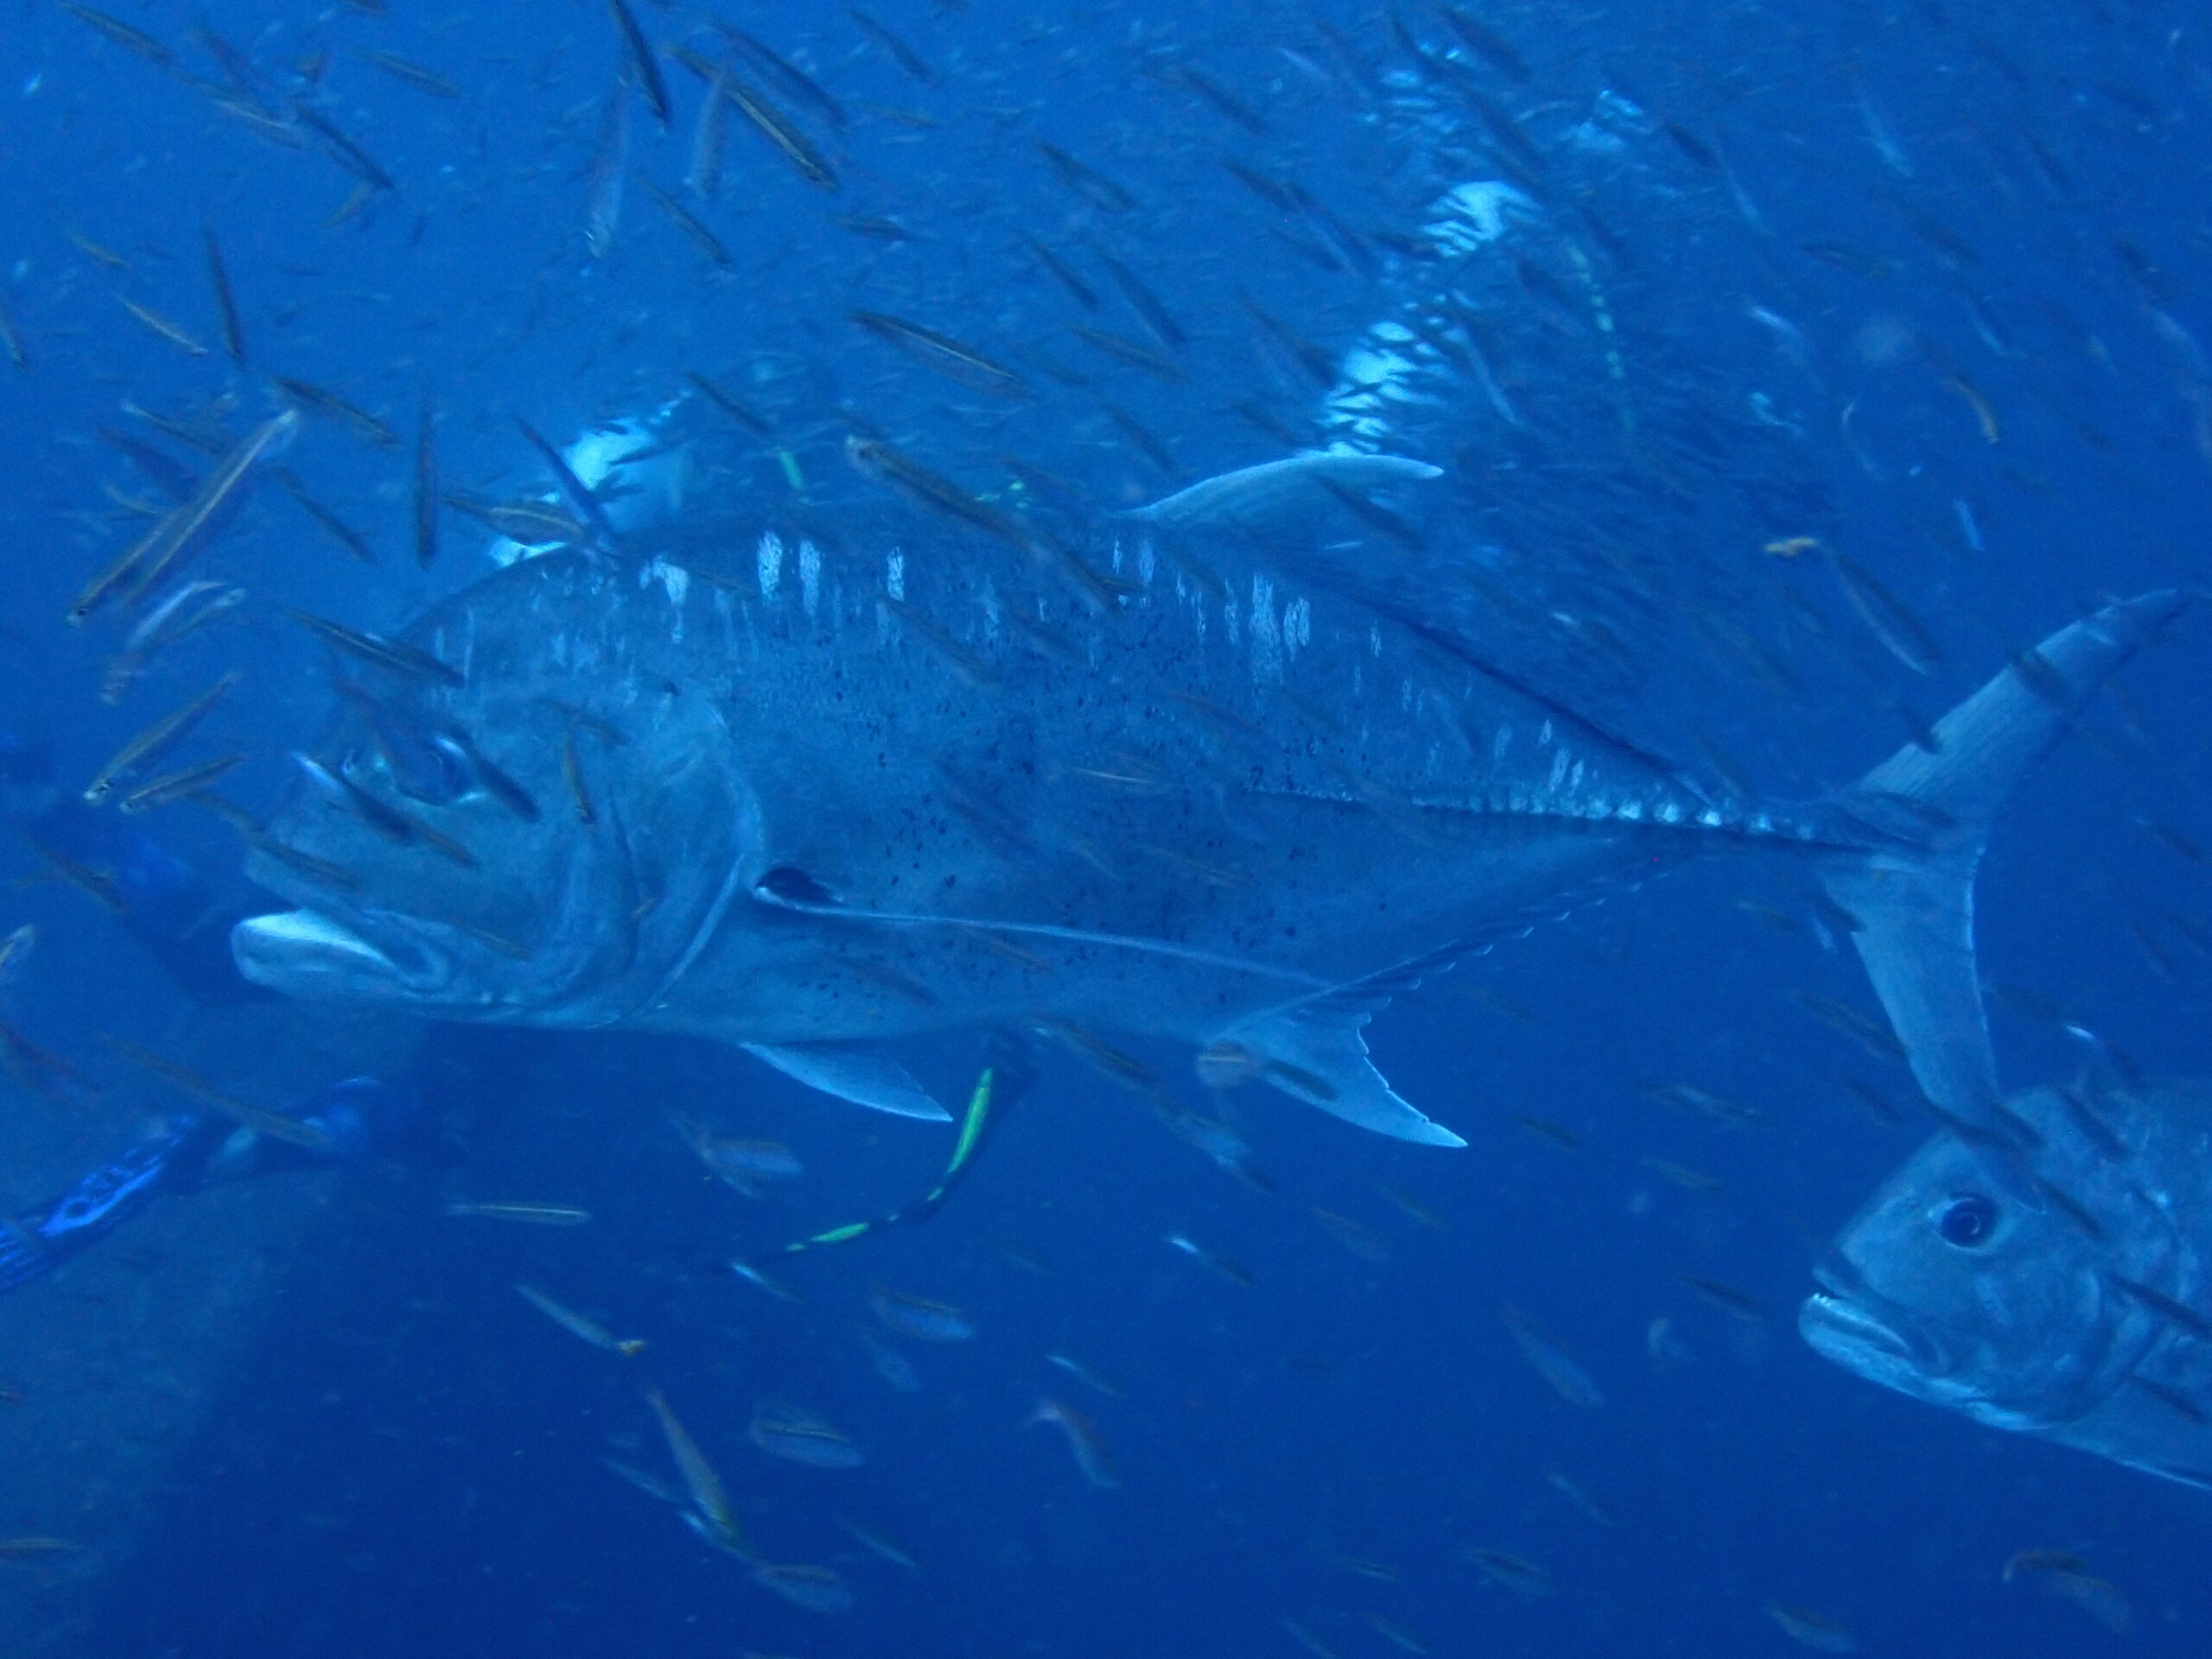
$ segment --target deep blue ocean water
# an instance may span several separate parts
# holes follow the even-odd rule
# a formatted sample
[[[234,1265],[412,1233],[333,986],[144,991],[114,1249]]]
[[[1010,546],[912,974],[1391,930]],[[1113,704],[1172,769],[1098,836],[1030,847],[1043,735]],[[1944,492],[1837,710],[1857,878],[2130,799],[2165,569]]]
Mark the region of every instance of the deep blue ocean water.
[[[1340,1654],[1754,1654],[1791,1650],[1775,1600],[1847,1626],[1869,1653],[2195,1654],[2212,1642],[2205,1496],[1875,1390],[1799,1341],[1793,1311],[1826,1236],[1922,1133],[1878,1122],[1838,1079],[1904,1098],[1904,1071],[1807,1014],[1805,994],[1874,1012],[1854,959],[1823,938],[1802,874],[1734,861],[1624,894],[1441,975],[1377,1021],[1372,1041],[1399,1091],[1468,1138],[1456,1153],[1358,1133],[1287,1099],[1239,1096],[1229,1106],[1273,1193],[1253,1190],[1166,1134],[1147,1106],[1061,1050],[929,1223],[779,1268],[806,1300],[782,1302],[728,1274],[732,1256],[897,1205],[934,1179],[950,1132],[875,1117],[805,1094],[741,1055],[627,1035],[474,1033],[439,1052],[489,1103],[456,1169],[375,1165],[334,1177],[333,1210],[129,1538],[109,1553],[81,1651],[105,1656],[1294,1654],[1286,1615]],[[843,9],[758,3],[723,14],[804,67],[850,109],[842,130],[770,86],[838,168],[831,194],[802,179],[755,131],[728,133],[727,179],[715,201],[686,200],[727,247],[717,265],[633,184],[611,247],[593,257],[584,220],[601,116],[624,56],[606,7],[585,0],[476,5],[111,4],[175,54],[166,67],[45,0],[10,0],[0,28],[0,292],[26,365],[0,364],[0,728],[52,740],[59,776],[87,776],[127,736],[228,664],[251,682],[219,717],[219,745],[253,757],[226,788],[258,809],[330,702],[324,660],[282,617],[288,605],[384,629],[488,569],[476,529],[450,514],[428,571],[410,552],[408,460],[311,420],[284,462],[380,555],[367,567],[262,489],[206,557],[253,595],[118,706],[97,696],[105,638],[60,620],[72,595],[132,534],[145,481],[95,435],[236,396],[232,435],[274,405],[224,357],[200,248],[219,234],[257,369],[327,386],[410,439],[433,400],[444,477],[491,494],[541,484],[510,417],[560,440],[715,377],[773,416],[832,510],[863,489],[822,435],[866,421],[979,486],[1010,453],[1124,506],[1282,449],[1240,401],[1303,433],[1320,389],[1271,369],[1253,307],[1337,357],[1422,281],[1402,249],[1443,189],[1527,170],[1470,98],[1422,80],[1394,30],[1442,55],[1458,39],[1436,8],[885,1],[872,11],[932,73],[921,79]],[[2178,3],[1484,4],[1527,78],[1459,47],[1448,73],[1509,113],[1538,151],[1546,260],[1573,245],[1606,296],[1618,333],[1553,315],[1541,272],[1499,279],[1510,391],[1544,408],[1542,439],[1516,447],[1467,405],[1421,412],[1426,450],[1486,477],[1532,613],[1581,607],[1648,627],[1573,688],[1690,760],[1787,798],[1838,785],[1895,747],[1900,698],[1932,715],[2097,596],[2203,581],[2212,499],[2212,41]],[[2207,657],[2202,622],[2134,666],[2005,810],[1981,887],[1982,969],[2073,1013],[2154,1074],[2202,1076],[2211,961]],[[66,886],[0,894],[0,928],[35,918],[42,933],[21,1021],[45,1048],[96,1055],[145,969],[112,919]],[[835,1567],[854,1587],[850,1611],[786,1605],[613,1473],[605,1457],[665,1471],[640,1383],[648,1365],[772,1558]],[[1020,354],[1040,395],[1013,408],[931,377],[847,315],[892,313]],[[224,69],[194,28],[235,44],[273,109],[304,103],[370,155],[396,185],[347,209],[357,176],[311,138],[292,149],[213,107]],[[665,1125],[671,1104],[789,1144],[807,1174],[751,1202],[712,1184]],[[1191,336],[1179,384],[1096,358],[1065,332],[1071,321],[1145,338],[1096,255],[1138,270]],[[969,1309],[974,1338],[906,1347],[922,1386],[887,1387],[858,1332],[879,1283]],[[1932,675],[1908,670],[1865,628],[1818,556],[1767,543],[1814,536],[1884,583],[1940,645]],[[2133,1604],[2125,1638],[1999,1570],[2018,1549],[2080,1554]],[[822,1413],[868,1454],[824,1471],[764,1457],[747,1438],[756,1402]],[[2018,993],[1993,1018],[2008,1083],[2070,1073],[2079,1054]],[[1592,517],[1648,531],[1633,599],[1602,562],[1544,565],[1545,539]],[[701,83],[665,56],[677,118],[664,138],[633,107],[636,174],[675,193]],[[441,1213],[454,1193],[562,1198],[594,1214],[568,1230],[462,1225]],[[600,1354],[513,1296],[536,1282],[651,1342],[637,1364]],[[1596,1410],[1562,1401],[1524,1361],[1501,1309],[1554,1333],[1605,1396]],[[1112,1451],[1119,1484],[1094,1490],[1050,1427],[1023,1427],[1041,1393],[1081,1407]],[[1343,259],[1223,165],[1294,180],[1361,240]],[[188,809],[137,822],[227,882],[237,842]],[[1623,411],[1665,407],[1672,448],[1648,471],[1620,464]],[[1133,199],[1124,212],[1071,189],[1036,146],[1060,145]],[[1758,1109],[1758,1128],[1694,1116],[1644,1085],[1688,1084]],[[719,463],[766,496],[790,489],[781,462],[725,437]],[[1493,1582],[1465,1554],[1510,1552],[1549,1575],[1552,1594]],[[714,48],[697,13],[640,4],[653,41]],[[1100,286],[1086,315],[1027,250],[1061,251]],[[1251,1284],[1211,1271],[1162,1241],[1184,1233],[1250,1270]],[[940,1095],[957,1094],[972,1046],[919,1058]],[[1684,1274],[1739,1287],[1767,1311],[1730,1317]],[[209,348],[157,339],[117,302],[151,308]],[[1570,1477],[1615,1514],[1599,1525],[1546,1479]],[[1103,1395],[1045,1359],[1074,1355],[1118,1382]],[[422,65],[457,96],[409,83],[368,54]],[[911,1572],[872,1553],[842,1522],[897,1541]],[[1717,1192],[1669,1181],[1654,1159],[1701,1171]]]

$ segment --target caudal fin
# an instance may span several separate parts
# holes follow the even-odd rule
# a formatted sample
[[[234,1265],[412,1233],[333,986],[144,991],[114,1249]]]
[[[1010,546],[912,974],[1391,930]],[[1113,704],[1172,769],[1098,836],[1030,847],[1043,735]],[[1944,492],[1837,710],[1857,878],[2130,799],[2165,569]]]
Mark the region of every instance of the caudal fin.
[[[1955,1124],[2000,1147],[2008,1141],[1980,985],[1973,937],[1973,883],[1994,813],[2027,770],[2058,741],[2100,685],[2190,602],[2190,594],[2160,591],[2116,603],[2050,636],[1943,717],[1934,728],[1935,749],[1910,744],[1869,772],[1835,802],[1846,836],[1861,840],[1862,850],[1821,854],[1816,868],[1828,894],[1858,921],[1855,945],[1923,1094]]]

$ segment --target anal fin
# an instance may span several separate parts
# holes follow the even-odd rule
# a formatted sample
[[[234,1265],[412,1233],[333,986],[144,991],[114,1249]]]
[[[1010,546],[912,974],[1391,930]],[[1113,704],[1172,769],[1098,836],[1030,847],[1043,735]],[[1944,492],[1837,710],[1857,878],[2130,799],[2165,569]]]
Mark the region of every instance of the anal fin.
[[[1326,999],[1246,1020],[1222,1034],[1210,1052],[1217,1057],[1238,1055],[1255,1073],[1282,1091],[1355,1125],[1402,1141],[1440,1147],[1465,1147],[1465,1139],[1433,1121],[1397,1095],[1371,1061],[1362,1033],[1373,1008]]]

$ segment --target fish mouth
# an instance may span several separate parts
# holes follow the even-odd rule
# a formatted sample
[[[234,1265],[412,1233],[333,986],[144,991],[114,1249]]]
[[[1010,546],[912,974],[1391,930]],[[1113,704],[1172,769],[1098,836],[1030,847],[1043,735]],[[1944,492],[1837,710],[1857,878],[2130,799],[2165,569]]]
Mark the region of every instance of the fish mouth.
[[[345,923],[321,911],[304,908],[251,917],[235,925],[232,935],[232,955],[241,973],[252,982],[289,995],[311,997],[373,995],[423,996],[438,992],[452,981],[454,964],[448,954],[404,925],[383,925],[364,915]]]
[[[1926,1381],[1942,1376],[1948,1368],[1941,1348],[1912,1322],[1887,1320],[1859,1299],[1824,1290],[1809,1296],[1801,1308],[1798,1321],[1801,1336],[1819,1355],[1849,1370],[1898,1388],[1906,1376]]]

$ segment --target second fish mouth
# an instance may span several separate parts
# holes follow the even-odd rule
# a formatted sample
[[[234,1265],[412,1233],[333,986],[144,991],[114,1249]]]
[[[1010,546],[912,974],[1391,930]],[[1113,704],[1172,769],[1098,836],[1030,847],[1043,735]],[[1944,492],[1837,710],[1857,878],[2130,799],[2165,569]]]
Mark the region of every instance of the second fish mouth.
[[[1891,1358],[1919,1366],[1927,1357],[1920,1344],[1857,1303],[1826,1292],[1819,1292],[1808,1298],[1800,1312],[1800,1331],[1816,1349],[1848,1348],[1875,1351]]]
[[[437,953],[401,936],[397,929],[365,930],[318,910],[304,908],[254,916],[238,923],[232,931],[232,952],[241,971],[248,979],[283,990],[305,981],[369,978],[410,988],[425,988],[442,982],[444,965]]]

